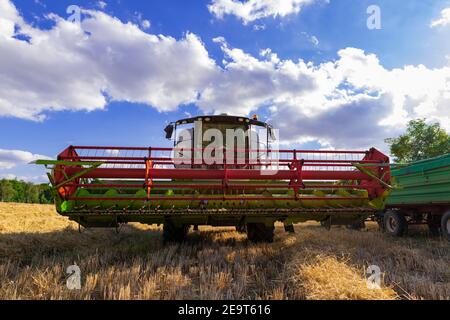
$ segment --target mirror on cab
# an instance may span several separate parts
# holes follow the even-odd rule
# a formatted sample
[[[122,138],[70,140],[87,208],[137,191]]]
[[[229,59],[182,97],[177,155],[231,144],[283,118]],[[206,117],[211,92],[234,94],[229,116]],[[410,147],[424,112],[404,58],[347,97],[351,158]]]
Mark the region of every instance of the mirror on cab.
[[[166,134],[166,139],[172,139],[174,128],[173,124],[170,124],[166,126],[164,130]]]

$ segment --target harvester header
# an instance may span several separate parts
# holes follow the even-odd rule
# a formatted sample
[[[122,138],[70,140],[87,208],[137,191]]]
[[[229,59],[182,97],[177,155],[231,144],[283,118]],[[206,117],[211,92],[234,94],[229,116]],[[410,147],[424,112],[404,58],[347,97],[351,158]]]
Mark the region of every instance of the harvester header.
[[[382,209],[390,187],[390,173],[389,158],[374,148],[365,151],[307,150],[280,150],[272,147],[276,142],[277,134],[271,126],[255,119],[222,115],[218,116],[204,116],[180,120],[170,124],[164,129],[166,137],[174,141],[173,147],[130,147],[70,146],[59,154],[56,160],[40,160],[36,162],[47,166],[52,170],[48,175],[54,190],[57,211],[86,227],[116,227],[121,223],[134,222],[164,224],[164,240],[182,239],[190,225],[215,225],[236,226],[240,229],[246,229],[250,239],[255,241],[272,239],[274,221],[284,222],[286,230],[291,230],[292,223],[311,220],[341,223],[363,219],[377,210]]]

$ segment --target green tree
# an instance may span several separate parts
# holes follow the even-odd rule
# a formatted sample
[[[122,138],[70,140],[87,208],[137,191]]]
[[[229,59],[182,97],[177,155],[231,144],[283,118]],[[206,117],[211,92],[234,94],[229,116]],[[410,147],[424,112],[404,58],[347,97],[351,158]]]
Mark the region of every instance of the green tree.
[[[26,193],[25,182],[16,180],[10,180],[10,182],[12,185],[15,191],[15,195],[13,199],[11,201],[15,202],[22,203],[26,202]]]
[[[49,204],[53,203],[53,196],[50,185],[48,184],[42,184],[40,185],[39,186],[39,203],[45,204]]]
[[[1,180],[0,181],[0,201],[5,202],[10,202],[15,201],[16,196],[16,192],[14,188],[12,183],[10,181],[3,179]]]
[[[384,141],[390,146],[390,152],[396,158],[395,161],[401,163],[421,160],[445,154],[450,152],[450,136],[445,130],[440,127],[439,123],[427,124],[425,118],[409,121],[406,133],[396,138],[389,138]]]
[[[27,183],[25,184],[24,185],[24,202],[29,203],[39,203],[39,190],[38,186],[34,185],[31,183]]]

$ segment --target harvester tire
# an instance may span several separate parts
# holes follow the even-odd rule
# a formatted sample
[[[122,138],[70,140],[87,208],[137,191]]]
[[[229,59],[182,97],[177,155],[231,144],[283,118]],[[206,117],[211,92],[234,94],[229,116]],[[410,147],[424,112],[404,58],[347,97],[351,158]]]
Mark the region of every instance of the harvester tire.
[[[450,211],[448,211],[442,216],[441,223],[441,228],[443,236],[449,241],[450,241]]]
[[[267,226],[263,223],[248,223],[246,229],[247,229],[247,233],[248,239],[252,242],[256,243],[261,242],[266,242],[271,243],[273,242],[274,234],[274,225],[270,226]]]
[[[163,228],[163,243],[178,242],[183,242],[189,230],[189,225],[176,226],[176,225],[171,222],[165,222]]]
[[[385,213],[384,218],[384,230],[387,234],[398,237],[401,237],[407,233],[408,228],[408,224],[404,215],[399,212],[391,210],[390,210]]]

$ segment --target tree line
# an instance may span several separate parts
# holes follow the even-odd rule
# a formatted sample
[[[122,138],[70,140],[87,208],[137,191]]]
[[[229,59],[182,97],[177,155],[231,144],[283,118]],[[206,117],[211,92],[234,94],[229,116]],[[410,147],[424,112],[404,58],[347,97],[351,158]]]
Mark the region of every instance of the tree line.
[[[8,202],[31,203],[48,204],[53,203],[53,198],[50,186],[47,184],[35,184],[27,182],[16,180],[12,180],[2,179],[0,182],[0,202]]]

